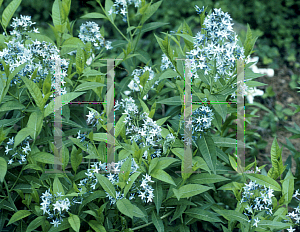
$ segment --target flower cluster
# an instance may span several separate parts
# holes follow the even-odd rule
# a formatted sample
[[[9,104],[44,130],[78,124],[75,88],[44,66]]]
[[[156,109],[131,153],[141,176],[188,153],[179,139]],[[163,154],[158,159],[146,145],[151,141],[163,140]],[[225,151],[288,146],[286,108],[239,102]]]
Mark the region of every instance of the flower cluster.
[[[26,162],[27,161],[26,157],[29,153],[31,150],[29,143],[29,141],[30,137],[26,137],[25,140],[22,141],[20,145],[15,148],[13,148],[14,146],[14,137],[13,137],[9,139],[5,148],[5,153],[6,155],[10,155],[10,160],[9,158],[8,164],[11,165],[14,161],[18,161],[19,164],[22,164]]]
[[[167,56],[165,55],[167,54],[163,54],[162,57],[161,65],[160,67],[162,71],[166,70],[166,69],[170,68],[174,71],[176,72],[176,70],[174,66]],[[178,76],[174,77],[174,79],[180,78],[179,74]],[[173,53],[174,55],[174,51],[173,49]]]
[[[300,223],[300,210],[299,205],[295,208],[293,209],[295,210],[291,212],[293,213],[288,213],[287,217],[291,217],[289,218],[295,220],[294,223],[299,225]],[[297,199],[299,202],[300,200],[297,196],[300,195],[299,190],[298,188],[293,195],[293,197]],[[295,231],[296,230],[291,227],[290,226],[289,232]],[[289,220],[284,220],[287,221]]]
[[[134,91],[140,91],[144,88],[142,87],[144,86],[140,85],[140,78],[145,72],[149,71],[149,77],[147,81],[147,82],[153,79],[155,74],[151,67],[145,66],[144,68],[140,69],[135,69],[132,73],[133,79],[128,85],[129,88]],[[156,83],[150,88],[154,88],[154,85],[157,85],[158,85],[159,81],[154,82]],[[146,100],[148,96],[147,94],[143,99]],[[130,91],[129,91],[125,94],[130,94]]]
[[[213,120],[213,116],[214,114],[210,108],[211,107],[206,106],[202,106],[198,108],[193,112],[192,113],[191,122],[192,123],[187,125],[190,130],[192,129],[192,138],[194,142],[198,139],[197,132],[204,132],[211,127],[211,121]],[[184,125],[185,121],[181,121],[181,124]],[[181,116],[182,115],[179,115],[179,119]],[[180,134],[183,136],[184,136],[184,134]],[[201,138],[201,134],[199,137]]]
[[[272,199],[274,190],[270,188],[271,187],[267,188],[266,187],[259,184],[256,184],[256,180],[255,182],[250,181],[249,184],[244,184],[247,186],[243,187],[244,190],[242,194],[242,198],[240,204],[241,204],[246,201],[247,205],[246,209],[248,213],[243,213],[247,216],[255,216],[256,212],[260,211],[265,210],[266,214],[272,215]],[[254,226],[258,227],[257,226],[258,221],[259,223],[258,217],[257,219],[250,219],[249,222],[254,221],[253,227]]]
[[[54,227],[58,227],[58,225],[64,220],[61,218],[65,217],[65,213],[68,212],[69,208],[70,208],[71,204],[70,200],[67,198],[61,199],[64,197],[61,193],[51,194],[50,189],[45,191],[46,192],[42,194],[41,198],[43,202],[39,205],[43,206],[41,208],[43,211],[43,215],[48,215],[47,219],[49,219],[53,221],[49,223],[54,225]]]
[[[125,22],[127,22],[127,6],[133,3],[135,4],[135,7],[139,7],[141,0],[115,0],[114,7],[115,5],[116,9],[114,12],[112,7],[108,12],[109,15],[113,14],[111,13],[118,14],[120,13],[122,15],[124,23]]]
[[[116,163],[107,164],[100,161],[95,163],[92,165],[90,170],[89,168],[85,174],[87,178],[81,180],[78,186],[81,186],[81,188],[78,188],[80,192],[79,194],[82,196],[88,193],[92,193],[96,188],[98,181],[94,173],[104,173],[106,174],[102,174],[107,177],[110,182],[114,185],[116,192],[116,198],[112,197],[106,191],[106,194],[109,199],[111,205],[115,204],[117,200],[126,198],[122,192],[122,195],[118,185],[119,181],[119,175],[116,173],[120,172],[121,165],[128,159],[128,157]],[[151,177],[146,174],[146,178],[141,181],[141,185],[137,186],[134,181],[131,188],[130,192],[129,201],[135,198],[136,193],[140,193],[139,197],[146,202],[144,198],[146,197],[148,198],[147,203],[152,200],[154,196],[153,193],[154,189],[147,183],[152,182]],[[138,166],[133,158],[131,158],[131,167],[130,176],[138,170]],[[108,166],[110,166],[111,173],[106,173],[108,170]],[[127,184],[131,181],[129,176]]]
[[[4,43],[8,46],[1,51],[0,52],[0,59],[3,59],[6,64],[9,65],[10,72],[14,71],[17,67],[25,63],[25,67],[21,70],[11,82],[11,84],[16,84],[21,82],[21,77],[26,76],[31,77],[32,73],[37,69],[37,74],[33,81],[38,82],[45,79],[48,74],[53,74],[55,70],[55,65],[56,59],[60,59],[59,51],[56,46],[49,42],[34,40],[34,41],[28,36],[24,34],[27,32],[40,33],[35,29],[30,31],[30,26],[35,23],[30,21],[31,16],[22,16],[21,14],[21,19],[15,18],[11,25],[15,29],[9,33],[16,36],[9,41]],[[65,59],[61,59],[62,72],[61,76],[66,77],[67,73],[68,63]],[[55,80],[52,76],[52,88],[55,88]],[[1,71],[5,69],[2,64],[0,64]],[[29,40],[31,43],[25,43],[25,39]],[[63,77],[62,79],[62,84],[66,83]],[[65,89],[61,92],[66,93]]]
[[[235,59],[244,59],[244,49],[237,44],[238,41],[237,36],[233,30],[230,15],[220,10],[222,9],[214,9],[214,12],[206,17],[204,21],[204,27],[202,31],[198,32],[194,39],[194,48],[185,57],[191,59],[191,67],[192,77],[199,78],[197,71],[200,69],[204,71],[204,76],[209,74],[214,75],[215,83],[220,78],[228,79],[233,75],[235,66]],[[216,73],[213,72],[216,67]]]
[[[80,27],[80,31],[78,36],[83,42],[84,43],[91,42],[94,47],[98,50],[105,46],[105,47],[107,50],[112,49],[111,42],[109,41],[105,41],[104,37],[102,36],[100,32],[100,28],[97,23],[93,22],[85,22],[87,23],[83,23]]]
[[[168,134],[165,139],[164,141],[163,148],[163,154],[166,154],[167,150],[173,146],[171,145],[175,142],[175,138],[173,134]]]
[[[80,143],[81,142],[85,141],[85,137],[86,139],[85,134],[81,134],[80,131],[80,129],[77,134],[79,135],[75,138],[80,139]]]
[[[99,117],[104,113],[102,111],[101,115],[96,111],[92,110],[94,111],[89,111],[89,114],[85,116],[87,116],[88,117],[87,122],[87,124],[93,124],[93,126],[96,126],[99,122],[99,120],[103,121],[103,119]]]
[[[32,27],[32,25],[36,24],[35,22],[31,22],[31,16],[26,16],[20,15],[20,20],[18,17],[14,18],[13,17],[13,21],[10,26],[14,28],[12,32],[11,30],[9,34],[14,35],[19,39],[23,37],[24,37],[24,32],[37,33],[39,33],[38,28]],[[25,35],[25,39],[26,38],[29,36]],[[3,34],[5,34],[4,31]]]
[[[124,121],[126,128],[126,135],[131,133],[130,139],[131,143],[134,140],[137,144],[143,147],[148,146],[153,146],[153,147],[157,146],[156,142],[162,141],[161,131],[161,127],[154,122],[148,115],[146,112],[140,114],[138,108],[131,97],[126,99],[122,99],[122,102],[118,103],[118,100],[116,101],[115,108],[117,111],[121,107],[126,111],[122,114],[128,114]],[[157,149],[152,155],[151,153],[151,158],[159,157],[161,153],[161,149]],[[142,127],[139,127],[139,123],[135,123],[140,121],[143,120],[143,124]],[[148,151],[145,151],[143,157],[147,159]]]

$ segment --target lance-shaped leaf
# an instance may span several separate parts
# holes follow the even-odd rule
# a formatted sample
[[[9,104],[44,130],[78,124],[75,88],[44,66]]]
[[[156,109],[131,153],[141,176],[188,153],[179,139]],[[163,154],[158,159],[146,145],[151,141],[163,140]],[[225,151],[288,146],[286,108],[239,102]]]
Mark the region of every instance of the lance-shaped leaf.
[[[36,104],[40,109],[42,112],[44,109],[44,101],[40,89],[37,85],[37,84],[33,82],[34,81],[27,79],[29,78],[22,76],[24,77],[21,77],[29,91],[31,95],[35,101]],[[35,73],[37,70],[36,68]]]
[[[198,146],[203,158],[210,169],[215,175],[216,173],[216,168],[217,158],[216,151],[216,147],[213,140],[210,135],[206,134],[202,134],[201,137],[202,138],[198,138],[197,143]]]
[[[173,191],[178,200],[181,198],[186,198],[194,196],[209,190],[212,187],[203,186],[205,185],[193,184],[188,184],[183,186],[178,189],[173,189]]]
[[[19,6],[22,0],[13,0],[4,10],[2,16],[2,23],[5,28],[9,25],[9,23],[15,12]]]
[[[101,174],[95,173],[96,176],[98,181],[104,190],[112,197],[116,199],[116,191],[113,185],[106,177]]]

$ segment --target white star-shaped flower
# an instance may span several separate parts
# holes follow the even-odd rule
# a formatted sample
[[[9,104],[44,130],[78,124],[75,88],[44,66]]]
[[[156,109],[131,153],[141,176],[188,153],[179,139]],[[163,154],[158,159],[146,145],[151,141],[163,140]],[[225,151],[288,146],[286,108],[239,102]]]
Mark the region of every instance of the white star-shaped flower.
[[[292,228],[292,227],[291,225],[289,229],[288,230],[287,228],[288,232],[292,232],[296,230]]]
[[[255,221],[253,225],[254,226],[258,227],[257,226],[257,224],[260,220],[258,218],[253,220]]]

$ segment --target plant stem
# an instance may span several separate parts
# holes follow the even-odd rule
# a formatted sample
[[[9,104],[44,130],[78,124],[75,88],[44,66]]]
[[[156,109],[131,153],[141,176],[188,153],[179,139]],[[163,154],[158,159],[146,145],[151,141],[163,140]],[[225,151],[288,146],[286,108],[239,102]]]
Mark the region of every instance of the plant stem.
[[[145,227],[149,225],[153,224],[153,222],[151,222],[146,224],[130,229],[134,231],[135,230],[137,230]],[[170,211],[170,212],[166,214],[161,217],[160,218],[160,219],[164,219],[165,218],[175,211],[176,210],[174,210]]]

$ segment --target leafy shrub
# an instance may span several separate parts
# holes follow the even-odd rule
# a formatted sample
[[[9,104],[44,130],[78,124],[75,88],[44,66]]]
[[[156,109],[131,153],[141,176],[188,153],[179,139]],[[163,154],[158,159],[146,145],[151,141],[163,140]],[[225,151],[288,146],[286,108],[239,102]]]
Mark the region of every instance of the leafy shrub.
[[[103,12],[87,13],[83,18],[96,18],[109,21],[123,39],[107,41],[101,28],[94,22],[88,21],[80,26],[78,38],[73,36],[74,23],[68,19],[71,6],[71,0],[55,0],[52,9],[53,31],[55,42],[32,27],[30,15],[12,19],[12,32],[6,29],[21,0],[13,0],[3,11],[1,23],[5,33],[1,36],[0,115],[0,187],[1,231],[18,230],[41,231],[196,231],[200,230],[247,231],[276,231],[292,227],[299,222],[298,209],[288,214],[287,207],[293,197],[298,199],[298,189],[294,195],[294,178],[290,169],[283,175],[282,151],[275,138],[271,150],[272,168],[267,172],[255,162],[247,163],[246,167],[236,166],[242,161],[234,152],[236,147],[245,145],[235,139],[234,122],[237,116],[237,105],[228,103],[245,94],[248,87],[261,86],[254,79],[260,76],[249,69],[252,63],[248,61],[255,42],[249,27],[243,45],[233,31],[230,15],[218,9],[207,12],[207,8],[195,7],[200,19],[200,30],[195,37],[187,23],[183,22],[175,33],[162,33],[164,38],[154,34],[157,43],[163,52],[160,70],[152,67],[151,56],[145,51],[141,52],[139,41],[143,34],[163,26],[161,22],[147,22],[160,6],[162,2],[127,1],[133,5],[126,6],[125,1],[114,2],[106,0],[104,6],[96,0]],[[102,60],[116,58],[115,67],[122,66],[128,71],[128,76],[119,71],[115,80],[115,94],[112,94],[111,79],[105,84],[105,75],[112,77],[112,70]],[[192,95],[197,103],[191,104],[190,119],[186,117],[186,82],[191,77]],[[245,74],[245,83],[237,83],[238,70],[235,65],[235,59],[243,60],[246,64],[240,68]],[[139,20],[138,26],[133,26],[128,6],[136,10],[135,20]],[[116,25],[120,23],[128,23],[127,36]],[[188,146],[190,150],[190,166],[186,167]],[[115,155],[112,163],[106,152]],[[113,105],[108,96],[114,96],[116,100]],[[186,69],[184,59],[189,61]],[[114,130],[112,119],[116,119]],[[146,65],[139,68],[139,62]],[[187,130],[191,136],[186,138]],[[57,107],[59,101],[64,104]],[[166,111],[161,110],[166,105]]]

